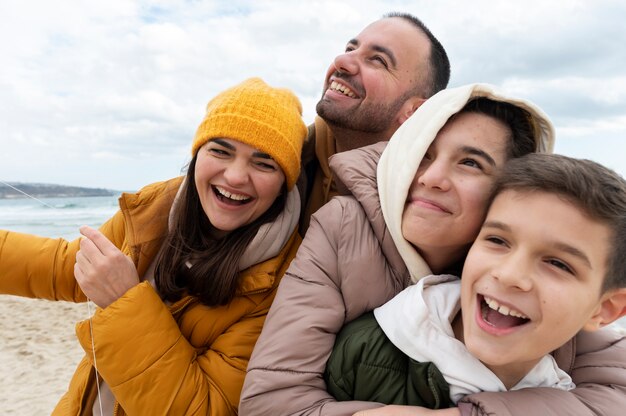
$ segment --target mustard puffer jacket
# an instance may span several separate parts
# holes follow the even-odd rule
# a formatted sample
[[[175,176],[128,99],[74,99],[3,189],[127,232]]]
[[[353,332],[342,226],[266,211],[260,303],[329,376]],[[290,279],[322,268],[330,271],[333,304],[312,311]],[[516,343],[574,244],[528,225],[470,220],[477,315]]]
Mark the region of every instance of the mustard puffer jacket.
[[[55,408],[53,415],[90,415],[97,393],[92,345],[92,330],[98,372],[108,385],[117,400],[114,411],[116,415],[236,415],[248,361],[279,283],[300,242],[299,235],[295,231],[278,256],[242,271],[236,297],[227,306],[209,307],[200,304],[195,297],[186,297],[168,307],[148,282],[138,284],[105,309],[97,309],[93,317],[77,324],[76,329],[78,339],[86,354],[78,366],[67,391]],[[69,242],[0,230],[0,292],[27,297],[81,302],[87,300],[74,278],[73,269],[80,240]],[[143,275],[161,247],[167,231],[168,215],[182,178],[148,185],[136,194],[124,194],[120,199],[120,210],[99,229],[136,264],[139,276]]]

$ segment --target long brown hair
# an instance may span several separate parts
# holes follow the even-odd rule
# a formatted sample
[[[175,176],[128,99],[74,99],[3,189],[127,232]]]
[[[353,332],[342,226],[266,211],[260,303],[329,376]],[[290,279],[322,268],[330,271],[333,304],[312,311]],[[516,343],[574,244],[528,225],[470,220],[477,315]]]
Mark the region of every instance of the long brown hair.
[[[283,189],[270,208],[254,221],[235,230],[220,238],[213,237],[211,231],[214,227],[210,222],[201,205],[195,183],[196,154],[189,165],[185,181],[180,192],[178,206],[174,213],[172,224],[164,243],[164,247],[157,259],[155,274],[155,280],[158,291],[163,299],[172,302],[178,300],[185,295],[194,295],[204,304],[209,306],[226,305],[234,296],[240,271],[239,265],[242,255],[263,224],[274,221],[283,210],[287,199],[287,187],[283,184]]]

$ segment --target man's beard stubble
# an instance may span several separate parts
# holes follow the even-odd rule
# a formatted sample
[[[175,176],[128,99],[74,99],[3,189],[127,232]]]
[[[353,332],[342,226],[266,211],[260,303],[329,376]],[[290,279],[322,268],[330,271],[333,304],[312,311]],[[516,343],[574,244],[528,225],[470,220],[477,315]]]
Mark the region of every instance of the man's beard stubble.
[[[387,105],[382,104],[366,106],[360,105],[346,109],[335,109],[331,101],[325,101],[323,97],[316,105],[317,114],[329,124],[345,129],[368,133],[378,133],[387,130],[402,105],[403,102],[397,101]]]
[[[379,133],[388,130],[406,100],[415,94],[411,91],[406,93],[391,103],[384,103],[364,105],[362,101],[358,104],[348,109],[338,109],[333,106],[333,102],[327,101],[322,97],[316,106],[317,114],[329,124],[345,129],[367,133]]]

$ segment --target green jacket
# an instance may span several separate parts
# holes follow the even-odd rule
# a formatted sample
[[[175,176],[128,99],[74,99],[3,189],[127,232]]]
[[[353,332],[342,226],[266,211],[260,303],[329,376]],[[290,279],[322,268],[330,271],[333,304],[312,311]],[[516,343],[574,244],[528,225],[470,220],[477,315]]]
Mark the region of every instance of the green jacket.
[[[391,343],[378,324],[372,312],[368,312],[345,326],[338,335],[332,352],[326,366],[325,377],[328,391],[339,401],[357,400],[378,402],[388,404],[421,406],[433,409],[446,408],[452,406],[447,382],[433,363],[420,363],[410,358]]]

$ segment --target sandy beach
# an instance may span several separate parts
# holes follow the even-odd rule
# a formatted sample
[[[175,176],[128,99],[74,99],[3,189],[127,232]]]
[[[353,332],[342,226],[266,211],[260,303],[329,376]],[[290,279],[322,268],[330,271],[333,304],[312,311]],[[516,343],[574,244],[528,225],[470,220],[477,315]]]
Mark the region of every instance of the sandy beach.
[[[66,390],[71,376],[84,353],[75,336],[74,329],[75,323],[88,317],[87,305],[28,299],[0,294],[0,373],[0,408],[3,414],[24,416],[33,415],[49,415],[60,398]]]

